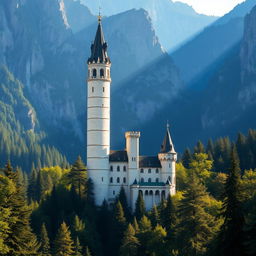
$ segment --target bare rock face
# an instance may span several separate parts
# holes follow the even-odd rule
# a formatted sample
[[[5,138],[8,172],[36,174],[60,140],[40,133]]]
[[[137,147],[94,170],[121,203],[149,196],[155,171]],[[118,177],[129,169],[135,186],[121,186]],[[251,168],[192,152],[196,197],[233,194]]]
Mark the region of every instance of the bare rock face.
[[[246,17],[245,22],[244,37],[243,37],[241,49],[240,53],[241,69],[241,76],[242,88],[239,94],[239,99],[242,104],[246,107],[246,105],[250,105],[256,103],[256,28],[256,5]]]

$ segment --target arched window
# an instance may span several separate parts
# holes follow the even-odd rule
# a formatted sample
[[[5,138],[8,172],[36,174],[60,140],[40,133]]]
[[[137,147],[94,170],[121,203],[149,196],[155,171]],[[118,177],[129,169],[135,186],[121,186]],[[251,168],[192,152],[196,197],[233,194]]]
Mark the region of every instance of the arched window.
[[[104,77],[104,69],[100,69],[100,77]]]
[[[157,167],[156,172],[157,173],[159,173],[159,169]]]
[[[159,182],[159,178],[156,178],[156,182]]]
[[[150,189],[149,195],[153,195],[153,191],[151,190]]]
[[[151,169],[148,169],[148,173],[151,173]]]
[[[149,193],[147,189],[145,192],[145,195],[148,195]]]
[[[120,183],[120,178],[118,176],[117,181],[117,183]]]
[[[124,176],[123,181],[123,183],[126,183],[126,178]]]
[[[96,78],[97,76],[97,70],[95,69],[93,69],[93,78]]]
[[[155,193],[155,195],[160,195],[160,193],[158,189]]]
[[[149,184],[151,182],[151,178],[149,178],[148,180]]]
[[[144,182],[144,178],[141,178],[141,182],[143,183]]]
[[[111,164],[110,169],[110,171],[113,172],[113,166]]]
[[[140,169],[140,173],[144,173],[144,169]]]
[[[117,171],[120,172],[120,166],[117,166]]]
[[[110,183],[113,183],[113,177],[110,178]]]
[[[126,172],[126,166],[123,166],[123,171]]]

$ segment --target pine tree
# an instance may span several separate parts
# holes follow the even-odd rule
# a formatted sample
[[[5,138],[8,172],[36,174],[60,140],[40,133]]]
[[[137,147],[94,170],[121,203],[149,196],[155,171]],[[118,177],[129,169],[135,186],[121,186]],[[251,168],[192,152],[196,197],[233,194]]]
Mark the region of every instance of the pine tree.
[[[65,222],[63,222],[60,227],[57,234],[54,244],[54,248],[55,256],[69,256],[74,254],[74,244],[71,238],[71,234],[68,227]]]
[[[172,197],[169,194],[167,201],[166,206],[163,211],[163,215],[162,222],[163,227],[164,227],[168,234],[169,235],[173,236],[175,231],[175,228],[177,224],[177,210],[176,206],[173,201]]]
[[[29,181],[28,192],[28,197],[30,201],[34,201],[38,200],[37,195],[37,177],[38,173],[37,173],[36,169],[33,169],[30,175]]]
[[[132,224],[136,234],[139,232],[139,225],[137,221],[136,217],[134,217],[133,222]]]
[[[46,228],[45,223],[43,223],[41,229],[40,238],[39,243],[40,241],[40,246],[39,251],[41,254],[42,255],[47,256],[51,256],[50,251],[51,251],[49,238],[48,237],[47,229]]]
[[[197,144],[194,149],[194,154],[198,154],[205,153],[205,149],[203,143],[200,141],[198,141]]]
[[[74,255],[77,256],[82,256],[82,248],[80,244],[79,238],[77,236],[76,238],[74,248]]]
[[[143,217],[142,216],[146,214],[145,204],[144,201],[142,193],[139,193],[138,197],[136,201],[135,210],[135,215],[138,221],[139,220]]]
[[[180,222],[178,226],[178,232],[177,236],[178,238],[180,255],[184,255],[195,256],[200,255],[206,252],[208,247],[209,243],[213,237],[214,233],[214,219],[211,215],[206,212],[205,207],[206,209],[205,197],[208,195],[205,188],[193,172],[190,176],[187,188],[184,192],[183,196],[184,196],[180,203],[179,210],[179,214]]]
[[[86,247],[85,252],[85,256],[91,256],[91,255],[90,251],[88,247]]]
[[[225,185],[225,191],[224,196],[225,196],[222,215],[224,220],[217,242],[218,243],[216,252],[221,256],[225,256],[229,255],[236,256],[241,256],[245,255],[245,251],[243,245],[244,234],[243,230],[244,226],[244,218],[242,210],[242,206],[240,200],[240,183],[241,173],[239,165],[239,161],[237,153],[235,146],[233,146],[231,157],[231,166]]]
[[[189,167],[189,165],[192,159],[192,156],[190,150],[187,148],[183,154],[182,159],[182,163],[184,167],[188,169]]]
[[[76,191],[78,195],[80,200],[81,200],[84,195],[85,194],[83,194],[86,189],[87,177],[86,168],[80,156],[78,156],[78,157],[71,169],[71,170],[68,175],[69,182]]]
[[[127,228],[127,229],[124,234],[120,251],[120,255],[123,256],[137,256],[138,246],[139,246],[139,242],[135,235],[135,231],[131,224],[129,224]]]
[[[8,162],[4,171],[6,177],[10,179],[14,183],[15,187],[15,192],[10,196],[8,201],[6,204],[7,208],[11,209],[11,213],[10,218],[12,221],[9,226],[10,233],[8,238],[7,245],[10,250],[8,254],[9,256],[16,255],[35,255],[37,252],[39,246],[38,245],[36,237],[32,232],[30,225],[30,218],[31,210],[27,207],[25,196],[24,189],[19,183],[19,176],[18,172],[14,172],[10,162]]]
[[[158,210],[155,204],[152,209],[150,214],[150,218],[152,225],[152,227],[156,228],[154,227],[158,226],[156,225],[160,223],[160,218]]]
[[[256,208],[254,204],[252,212],[249,215],[248,220],[246,224],[246,228],[245,229],[247,237],[246,236],[245,245],[249,256],[255,256],[256,254]],[[256,197],[255,197],[254,202],[256,198]]]
[[[128,205],[127,200],[126,194],[123,185],[120,190],[120,192],[118,196],[117,200],[119,200],[122,205],[124,212],[126,220],[130,220],[131,216],[130,210]]]

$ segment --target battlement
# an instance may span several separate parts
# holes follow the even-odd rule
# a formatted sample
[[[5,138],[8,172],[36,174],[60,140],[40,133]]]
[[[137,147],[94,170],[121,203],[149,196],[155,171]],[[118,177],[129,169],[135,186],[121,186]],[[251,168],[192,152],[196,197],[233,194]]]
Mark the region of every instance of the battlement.
[[[140,132],[133,131],[129,131],[125,133],[125,138],[133,137],[136,138],[140,138]]]

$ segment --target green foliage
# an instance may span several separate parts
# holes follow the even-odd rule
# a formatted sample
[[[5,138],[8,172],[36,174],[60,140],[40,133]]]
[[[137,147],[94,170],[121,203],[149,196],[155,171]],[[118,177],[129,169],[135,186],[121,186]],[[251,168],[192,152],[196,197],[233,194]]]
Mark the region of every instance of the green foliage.
[[[241,174],[237,152],[234,146],[231,153],[231,162],[230,171],[226,180],[225,187],[224,199],[222,215],[224,219],[224,222],[221,228],[218,238],[217,250],[216,251],[220,256],[229,255],[240,256],[245,255],[245,250],[243,246],[244,232],[244,217],[242,209],[241,198]]]
[[[55,240],[54,243],[54,255],[57,256],[70,256],[74,254],[74,243],[71,238],[71,234],[68,227],[65,222],[63,222],[60,227]]]
[[[120,250],[120,255],[123,256],[136,256],[137,254],[138,249],[139,245],[139,242],[135,235],[136,233],[132,225],[130,224],[129,224],[126,231],[125,231]]]
[[[179,248],[179,255],[201,255],[206,252],[210,242],[214,235],[214,228],[215,224],[214,217],[208,213],[207,214],[206,207],[205,198],[208,195],[204,186],[196,175],[196,171],[190,175],[187,187],[188,188],[184,191],[183,198],[180,203],[179,208],[179,214],[180,222],[178,226],[178,235],[177,235],[179,243],[178,250]]]
[[[142,216],[146,214],[145,204],[142,193],[140,193],[139,192],[138,197],[136,201],[135,208],[135,215],[137,219],[138,220],[139,220],[143,217]]]
[[[49,239],[47,231],[45,224],[46,223],[43,223],[41,229],[40,238],[39,240],[40,244],[39,253],[44,256],[51,256],[50,240]]]

